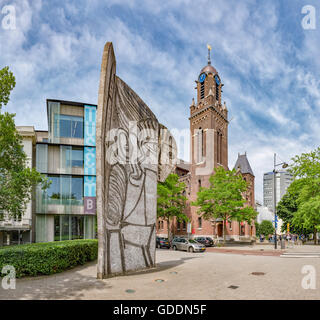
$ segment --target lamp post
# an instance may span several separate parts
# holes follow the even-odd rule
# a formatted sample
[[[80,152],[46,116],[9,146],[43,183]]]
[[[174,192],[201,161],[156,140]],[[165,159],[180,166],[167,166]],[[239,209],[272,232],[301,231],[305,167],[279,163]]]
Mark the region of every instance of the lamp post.
[[[276,173],[277,175],[276,167],[282,165],[282,168],[287,168],[288,166],[288,164],[284,162],[277,164],[276,163],[276,152],[274,155],[274,171],[273,169],[274,177],[274,216],[275,228],[274,237],[275,245],[275,249],[277,249],[277,223],[276,206]]]

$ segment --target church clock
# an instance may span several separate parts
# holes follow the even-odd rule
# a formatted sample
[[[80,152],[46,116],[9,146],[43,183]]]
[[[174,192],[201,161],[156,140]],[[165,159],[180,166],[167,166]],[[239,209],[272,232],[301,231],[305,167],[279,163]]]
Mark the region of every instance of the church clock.
[[[199,77],[199,82],[202,83],[203,83],[206,77],[206,74],[205,73],[201,73]]]

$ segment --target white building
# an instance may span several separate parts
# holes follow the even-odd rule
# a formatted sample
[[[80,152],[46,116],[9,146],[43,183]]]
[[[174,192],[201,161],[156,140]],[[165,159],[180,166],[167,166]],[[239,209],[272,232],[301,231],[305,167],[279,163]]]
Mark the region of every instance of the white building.
[[[32,209],[32,200],[27,206],[26,211],[20,220],[9,219],[4,216],[3,220],[0,223],[0,246],[3,245],[31,243],[33,238]],[[23,145],[24,151],[27,156],[28,165],[30,168],[32,167],[34,151],[35,141],[35,136],[36,138],[34,127],[30,126],[21,126],[16,129],[23,138]]]
[[[258,202],[256,202],[256,206],[258,214],[257,217],[257,222],[260,224],[262,221],[267,220],[272,222],[274,227],[274,213],[267,207],[262,205]],[[281,219],[278,219],[277,228],[277,234],[282,234],[281,229],[283,222]]]
[[[263,205],[267,207],[273,212],[274,212],[274,172],[269,172],[264,174],[263,181]],[[286,171],[281,171],[276,173],[276,204],[279,204],[278,203],[286,192],[288,187],[289,187],[293,180],[293,178],[292,174]]]

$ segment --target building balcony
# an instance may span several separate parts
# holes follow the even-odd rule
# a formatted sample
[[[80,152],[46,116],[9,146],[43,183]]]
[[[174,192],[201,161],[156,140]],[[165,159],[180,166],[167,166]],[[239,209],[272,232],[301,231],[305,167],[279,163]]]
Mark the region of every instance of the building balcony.
[[[21,219],[21,221],[19,221],[12,219],[5,219],[1,221],[0,222],[0,230],[30,230],[32,225],[32,219]]]

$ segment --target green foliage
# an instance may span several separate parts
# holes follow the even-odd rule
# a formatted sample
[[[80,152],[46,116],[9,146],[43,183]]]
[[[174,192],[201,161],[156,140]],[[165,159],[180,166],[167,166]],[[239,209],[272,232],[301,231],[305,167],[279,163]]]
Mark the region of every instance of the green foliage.
[[[298,204],[298,210],[293,220],[293,225],[299,226],[310,231],[320,230],[320,178],[316,178],[311,180],[309,180],[307,184],[304,185],[300,192],[299,196],[297,200]]]
[[[275,229],[274,228],[272,222],[268,220],[263,220],[259,225],[257,236],[263,234],[266,238],[269,234],[270,235],[274,234]]]
[[[0,252],[0,271],[6,265],[11,265],[15,267],[16,273],[16,277],[30,276],[47,275],[54,274],[74,267],[78,265],[82,265],[89,261],[97,260],[98,244],[98,240],[70,240],[68,241],[41,243],[37,243],[15,246],[5,247],[1,247]]]
[[[302,155],[293,157],[293,164],[290,169],[294,176],[299,182],[294,184],[293,188],[298,194],[296,201],[298,208],[292,220],[293,226],[298,229],[312,230],[314,234],[314,240],[316,244],[316,232],[320,230],[320,146],[317,149],[308,153],[303,153]]]
[[[277,206],[277,214],[280,219],[282,219],[283,223],[282,228],[282,232],[286,232],[288,222],[290,225],[290,232],[299,234],[304,233],[304,234],[308,233],[313,230],[307,230],[301,226],[297,225],[298,224],[293,224],[293,219],[296,214],[298,210],[298,200],[302,187],[306,184],[305,179],[299,179],[292,182],[292,183],[287,190],[286,194],[282,198],[279,202]]]
[[[236,170],[229,171],[224,169],[223,167],[215,168],[215,174],[211,176],[209,180],[210,184],[209,188],[202,187],[197,194],[197,200],[191,205],[199,207],[197,211],[199,215],[201,215],[207,220],[219,218],[223,220],[224,230],[224,242],[225,240],[225,222],[228,220],[247,221],[251,224],[253,219],[256,217],[257,213],[252,207],[244,207],[246,201],[243,197],[243,193],[247,191],[248,183],[243,179],[242,175],[237,173]]]
[[[158,197],[157,200],[157,217],[162,218],[166,220],[168,225],[168,237],[170,241],[170,220],[176,217],[178,221],[188,221],[188,217],[184,213],[183,211],[186,206],[186,198],[183,194],[186,187],[184,183],[180,182],[178,175],[174,174],[170,174],[164,182],[158,183],[157,190]]]
[[[34,169],[27,168],[27,158],[24,152],[22,142],[22,138],[16,130],[14,120],[14,115],[7,113],[0,114],[0,212],[6,212],[11,217],[18,219],[22,216],[25,211],[27,204],[31,198],[32,187],[37,184],[41,184],[43,188],[48,188],[47,179],[45,178],[33,168]]]
[[[40,184],[44,189],[48,187],[47,179],[41,175],[34,169],[27,168],[27,157],[23,149],[22,138],[18,133],[15,126],[14,117],[16,115],[7,113],[2,114],[0,113],[0,214],[6,213],[11,218],[20,219],[25,211],[28,202],[30,201],[32,188],[35,185]],[[0,71],[0,112],[2,105],[8,104],[10,92],[15,85],[15,80],[13,75],[7,67]]]
[[[320,148],[319,146],[316,150],[312,151],[309,153],[303,153],[299,156],[297,155],[292,159],[294,163],[290,167],[290,171],[294,176],[295,177],[302,179],[302,178],[307,179],[320,178]]]
[[[10,70],[9,72],[9,67],[4,67],[6,68],[0,69],[0,112],[3,105],[7,105],[9,101],[10,93],[13,89],[15,86],[15,78],[12,72]]]
[[[260,231],[259,226],[260,226],[258,222],[255,221],[256,236],[259,237],[260,233]]]

